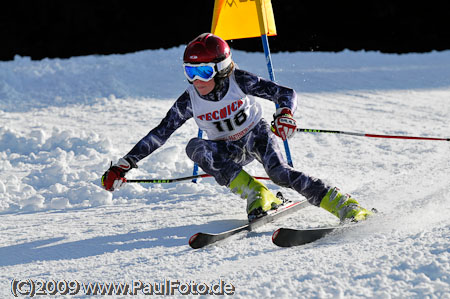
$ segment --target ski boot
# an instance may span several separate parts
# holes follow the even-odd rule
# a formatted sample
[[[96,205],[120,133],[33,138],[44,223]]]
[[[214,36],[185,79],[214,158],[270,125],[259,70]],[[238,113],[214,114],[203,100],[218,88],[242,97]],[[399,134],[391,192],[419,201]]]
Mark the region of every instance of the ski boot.
[[[339,218],[343,222],[349,220],[355,222],[359,221],[364,220],[369,216],[373,215],[373,213],[361,207],[358,202],[347,194],[344,195],[340,193],[338,188],[335,187],[330,189],[325,196],[321,201],[320,206],[331,213]]]
[[[260,182],[255,179],[242,169],[241,171],[234,180],[230,183],[229,187],[233,193],[239,194],[243,199],[247,199],[247,212],[249,221],[251,221],[264,215],[265,215],[268,210],[275,209],[284,202],[281,199],[277,197],[264,185]]]

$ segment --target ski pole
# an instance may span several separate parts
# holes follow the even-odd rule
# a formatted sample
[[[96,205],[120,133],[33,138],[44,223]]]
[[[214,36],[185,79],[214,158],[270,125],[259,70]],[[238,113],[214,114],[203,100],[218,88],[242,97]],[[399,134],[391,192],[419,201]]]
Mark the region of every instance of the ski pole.
[[[297,132],[312,133],[319,133],[336,134],[340,134],[365,137],[381,138],[402,139],[424,140],[446,141],[450,141],[450,138],[446,138],[426,137],[406,136],[392,135],[383,135],[375,134],[361,133],[331,130],[313,129],[297,128]]]
[[[207,174],[198,174],[200,175],[195,175],[191,176],[178,178],[158,179],[128,179],[127,178],[126,183],[150,183],[154,184],[165,183],[172,183],[176,182],[189,180],[201,178],[212,177],[211,175]],[[270,178],[266,177],[254,177],[255,179],[266,180],[270,180]]]

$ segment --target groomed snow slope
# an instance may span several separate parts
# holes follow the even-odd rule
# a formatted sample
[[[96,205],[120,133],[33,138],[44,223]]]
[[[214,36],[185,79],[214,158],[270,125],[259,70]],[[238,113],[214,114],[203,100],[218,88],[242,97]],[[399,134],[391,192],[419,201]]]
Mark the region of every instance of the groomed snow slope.
[[[278,248],[271,243],[271,233],[279,226],[299,228],[337,224],[337,219],[321,209],[309,207],[288,218],[248,234],[241,234],[219,244],[199,250],[191,250],[187,244],[189,236],[199,231],[217,232],[245,222],[245,203],[212,179],[202,179],[198,185],[188,182],[173,184],[130,184],[112,194],[99,188],[100,178],[111,162],[128,152],[135,143],[157,124],[187,85],[181,69],[181,58],[184,48],[167,49],[123,55],[94,56],[36,61],[21,57],[0,64],[0,298],[11,297],[11,280],[18,279],[93,282],[161,282],[166,280],[209,284],[221,280],[234,286],[237,297],[326,298],[346,297],[405,298],[450,298],[450,142],[377,139],[336,135],[298,133],[290,142],[295,168],[326,180],[354,196],[366,207],[376,207],[381,213],[370,222],[343,234],[332,235],[309,245],[287,249]],[[386,134],[440,137],[450,137],[450,52],[398,55],[346,51],[339,53],[281,53],[272,55],[278,83],[295,88],[300,97],[296,118],[300,127]],[[194,121],[190,120],[172,136],[165,146],[139,164],[140,168],[131,172],[127,178],[170,178],[191,175],[193,164],[184,153],[185,144],[198,133]],[[267,77],[263,54],[234,51],[233,56],[241,68]],[[256,161],[245,168],[252,174],[264,176],[263,168]],[[270,119],[274,109],[273,103],[261,99],[266,118]],[[267,183],[273,191],[282,190],[286,197],[300,199],[299,194]],[[89,297],[80,291],[78,297]]]

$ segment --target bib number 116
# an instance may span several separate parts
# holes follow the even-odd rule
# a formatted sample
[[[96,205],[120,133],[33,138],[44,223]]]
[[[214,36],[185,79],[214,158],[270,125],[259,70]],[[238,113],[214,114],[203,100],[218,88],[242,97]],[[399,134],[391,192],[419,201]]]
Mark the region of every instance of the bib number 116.
[[[247,114],[246,116],[245,110],[241,110],[233,117],[235,118],[230,118],[220,121],[213,122],[213,123],[216,127],[216,129],[220,132],[224,132],[225,128],[229,131],[233,131],[234,130],[236,126],[240,126],[246,122],[247,118]]]

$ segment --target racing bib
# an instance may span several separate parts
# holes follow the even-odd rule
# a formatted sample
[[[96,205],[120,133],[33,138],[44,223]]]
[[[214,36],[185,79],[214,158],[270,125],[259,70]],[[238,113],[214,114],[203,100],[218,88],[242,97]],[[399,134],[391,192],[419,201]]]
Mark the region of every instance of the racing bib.
[[[188,90],[191,100],[194,118],[199,128],[206,132],[209,140],[238,140],[248,132],[260,121],[262,113],[261,106],[256,101],[255,97],[245,94],[239,87],[232,73],[229,82],[230,85],[226,94],[220,101],[215,102],[202,99],[195,89],[193,85],[189,86]]]

